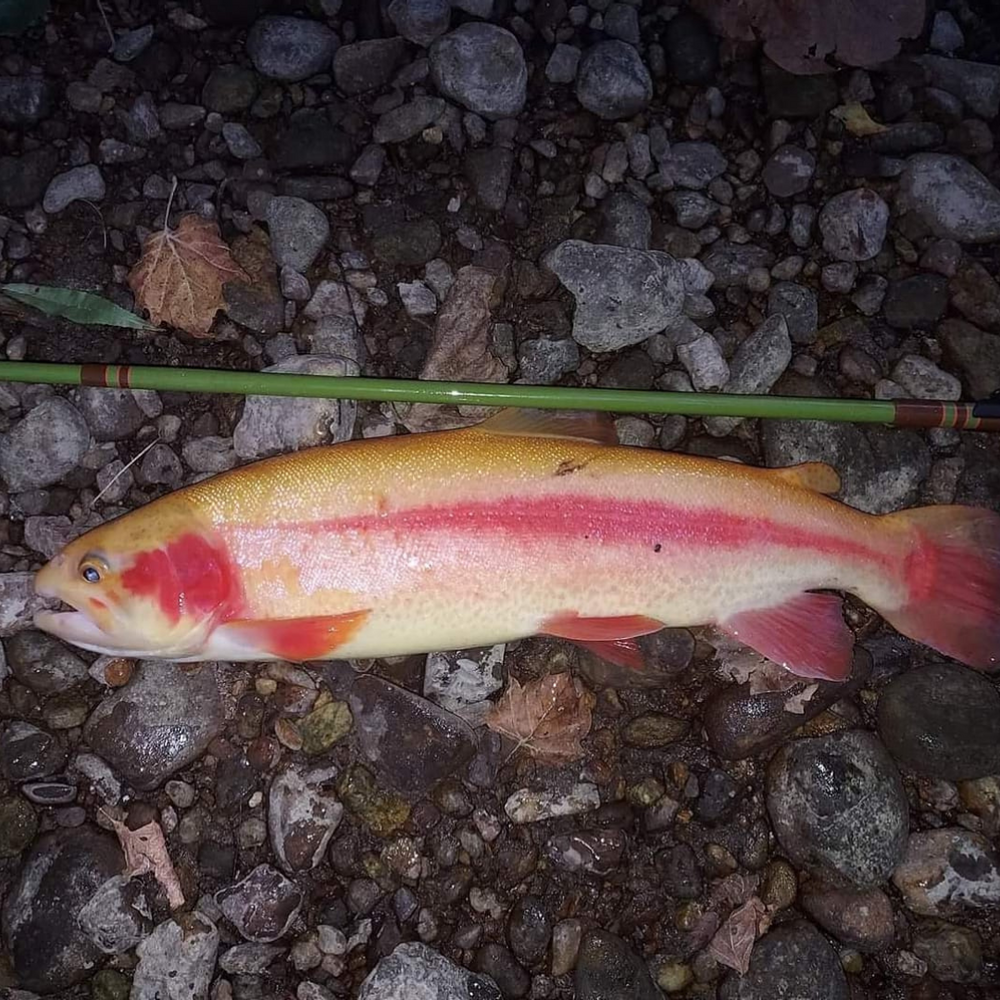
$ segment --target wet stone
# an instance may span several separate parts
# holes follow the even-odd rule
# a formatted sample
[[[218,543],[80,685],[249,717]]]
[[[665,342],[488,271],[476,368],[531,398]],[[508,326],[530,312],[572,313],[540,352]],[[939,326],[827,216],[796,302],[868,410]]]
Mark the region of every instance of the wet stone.
[[[908,802],[898,771],[884,747],[867,731],[851,730],[822,737],[800,740],[781,748],[772,760],[768,774],[767,807],[778,841],[791,860],[807,868],[830,871],[861,887],[876,885],[888,878],[904,853],[909,826]]]
[[[353,720],[349,709],[344,702],[327,702],[305,715],[298,724],[298,730],[302,739],[302,751],[308,754],[315,755],[324,753],[347,735],[352,728]]]
[[[718,41],[704,19],[687,8],[681,8],[677,15],[668,21],[662,37],[666,51],[671,75],[684,84],[705,84],[713,82],[718,65]]]
[[[0,732],[0,773],[9,781],[18,783],[57,774],[66,762],[66,752],[59,740],[51,734],[29,723],[18,720],[6,722]]]
[[[361,751],[384,780],[404,796],[418,796],[427,792],[441,780],[456,772],[471,760],[475,752],[476,742],[473,730],[463,719],[406,690],[373,675],[365,675],[358,678],[352,686],[349,702],[355,718],[355,732]]]
[[[695,899],[702,894],[703,878],[696,854],[689,844],[678,844],[659,853],[656,858],[656,865],[661,874],[664,890],[671,896],[681,899]]]
[[[420,46],[426,47],[448,30],[451,18],[451,6],[448,0],[392,0],[387,12],[398,33],[404,38]]]
[[[107,880],[120,874],[124,865],[124,858],[115,837],[91,825],[44,834],[33,846],[3,903],[3,938],[20,985],[26,989],[48,993],[66,989],[82,981],[91,973],[102,952],[87,936],[77,921],[78,913]]]
[[[496,646],[429,654],[425,664],[423,696],[443,708],[459,716],[472,725],[481,725],[492,705],[491,696],[503,687],[503,666],[506,647],[500,644]]]
[[[224,115],[237,114],[250,108],[257,94],[258,88],[254,73],[248,68],[234,64],[225,64],[214,68],[208,77],[202,90],[201,100],[208,110]]]
[[[904,855],[892,876],[892,881],[901,894],[907,907],[915,913],[928,916],[962,916],[978,910],[990,910],[1000,904],[1000,863],[994,845],[984,836],[955,826],[911,834]]]
[[[960,319],[948,319],[939,325],[936,334],[942,345],[946,359],[962,376],[971,398],[984,399],[1000,387],[1000,335],[985,331]]]
[[[575,815],[597,809],[600,805],[600,796],[596,785],[586,782],[580,782],[564,792],[559,790],[537,791],[525,788],[519,789],[510,795],[504,806],[507,816],[516,824],[539,822],[556,817]]]
[[[530,385],[553,384],[564,375],[576,370],[580,362],[579,346],[571,339],[539,339],[524,341],[518,346],[519,381]]]
[[[387,111],[378,119],[373,132],[373,138],[376,143],[403,143],[413,138],[440,119],[446,108],[445,102],[439,98],[426,96],[417,96],[405,104]]]
[[[680,142],[671,146],[668,153],[660,159],[661,173],[673,184],[679,187],[700,190],[705,188],[725,171],[727,164],[726,158],[713,143],[705,142]]]
[[[74,651],[48,634],[32,630],[26,630],[16,634],[5,641],[4,646],[8,665],[13,675],[23,684],[39,694],[48,695],[65,692],[85,681],[88,675],[88,666]]]
[[[881,249],[885,239],[889,217],[889,207],[878,194],[869,189],[854,189],[835,196],[825,204],[818,217],[818,222],[825,250],[839,261],[864,261],[875,257]]]
[[[473,972],[451,961],[427,945],[415,942],[407,942],[396,947],[391,954],[381,959],[361,985],[357,1000],[412,1000],[419,996],[423,1000],[501,1000],[503,995],[495,982],[487,976]]]
[[[801,903],[806,913],[821,926],[843,943],[867,953],[877,953],[892,944],[895,932],[892,904],[888,896],[880,889],[857,890],[820,885],[809,886],[802,892]]]
[[[378,836],[387,836],[402,827],[410,817],[410,806],[403,798],[380,787],[371,772],[362,765],[354,764],[341,775],[337,788],[341,799],[351,813],[358,817]]]
[[[778,197],[790,197],[803,192],[808,189],[815,171],[816,164],[815,157],[808,151],[794,145],[783,145],[773,152],[762,171],[762,178],[770,193]]]
[[[139,944],[148,933],[152,923],[143,917],[143,912],[149,913],[149,904],[145,896],[141,883],[119,874],[108,880],[99,888],[81,910],[78,916],[79,925],[104,954],[112,955],[124,953]]]
[[[272,943],[288,932],[303,903],[302,891],[280,872],[269,865],[263,864],[256,867],[235,885],[216,893],[215,900],[223,914],[246,940],[261,943]]]
[[[219,958],[219,966],[225,972],[231,974],[261,974],[286,952],[286,947],[279,945],[248,942],[228,948]]]
[[[406,53],[406,45],[401,37],[362,40],[341,46],[335,54],[333,64],[334,77],[338,88],[345,94],[356,95],[380,88],[389,82],[394,71]]]
[[[984,959],[982,939],[975,930],[942,921],[927,921],[919,926],[913,937],[912,950],[917,957],[927,963],[928,970],[935,979],[953,983],[972,983],[980,978]]]
[[[544,958],[551,938],[552,926],[544,904],[540,898],[531,895],[519,898],[512,907],[507,919],[507,940],[518,961],[529,967],[540,961]]]
[[[334,783],[337,775],[336,768],[321,768],[307,769],[297,765],[290,765],[277,775],[272,783],[268,800],[268,825],[271,843],[280,864],[289,872],[310,870],[318,865],[342,818],[343,808],[336,795]]]
[[[30,845],[34,838],[38,828],[38,819],[30,804],[20,797],[0,798],[0,859],[13,858]]]
[[[52,94],[50,84],[42,77],[26,77],[0,76],[0,127],[12,129],[21,129],[35,124],[48,116],[52,106]]]
[[[660,1000],[662,995],[654,983],[644,961],[619,937],[604,930],[592,930],[585,933],[581,941],[574,977],[576,1000]]]
[[[499,944],[491,943],[478,948],[471,966],[473,971],[489,978],[498,986],[504,1000],[515,1000],[527,996],[531,981],[527,973],[522,969],[513,955],[508,949]]]
[[[95,164],[87,164],[69,170],[54,177],[47,187],[42,203],[44,211],[51,215],[59,213],[75,201],[80,200],[99,202],[103,200],[106,192],[106,185],[100,170]]]
[[[613,120],[628,118],[644,109],[652,99],[653,89],[650,74],[636,48],[620,40],[607,40],[596,43],[584,53],[580,61],[576,78],[576,96],[582,106],[602,119]]]
[[[911,277],[890,282],[883,304],[883,309],[886,320],[890,325],[899,328],[928,330],[945,315],[948,301],[948,281],[941,275],[918,274]]]
[[[269,16],[258,19],[249,31],[246,42],[247,52],[259,73],[272,79],[288,82],[300,81],[316,74],[330,71],[332,58],[338,43],[337,35],[320,22],[305,18],[278,16]]]
[[[801,996],[813,1000],[849,1000],[851,992],[837,954],[820,932],[805,921],[797,920],[774,928],[757,941],[753,949],[747,975],[741,977],[735,971],[728,972],[719,990],[719,1000],[798,1000]]]
[[[586,872],[601,876],[610,874],[618,868],[622,860],[627,842],[622,830],[610,830],[584,831],[553,836],[545,844],[545,853],[553,863],[570,872]]]
[[[130,1000],[205,1000],[214,970],[219,941],[219,933],[214,923],[202,913],[194,912],[179,915],[158,925],[150,936],[141,943],[136,950],[139,961],[134,973]]]
[[[648,713],[634,719],[628,723],[623,732],[623,740],[627,745],[644,749],[651,749],[669,745],[684,737],[690,728],[686,721],[661,713]]]
[[[211,663],[199,664],[195,670],[180,669],[175,663],[163,661],[144,661],[130,683],[99,704],[85,726],[85,737],[91,749],[103,758],[132,785],[141,790],[155,789],[170,776],[198,759],[212,740],[222,732],[224,721],[219,689]]]
[[[526,94],[527,70],[520,43],[512,33],[495,25],[483,22],[470,22],[434,41],[429,51],[431,73],[436,87],[441,94],[489,120],[514,117],[523,109]]]
[[[919,774],[950,780],[972,779],[1000,773],[1000,728],[996,725],[1000,714],[1000,694],[990,680],[974,669],[947,663],[938,663],[909,669],[894,679],[881,693],[878,709],[879,734],[892,755],[903,765]]]

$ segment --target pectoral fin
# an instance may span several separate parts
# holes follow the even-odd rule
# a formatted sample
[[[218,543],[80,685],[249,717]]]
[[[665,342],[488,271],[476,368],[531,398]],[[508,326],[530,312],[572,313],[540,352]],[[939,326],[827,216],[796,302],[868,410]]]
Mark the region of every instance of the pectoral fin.
[[[367,609],[338,615],[266,620],[234,620],[221,625],[213,632],[210,643],[213,650],[217,649],[220,657],[245,660],[277,658],[293,662],[300,662],[327,658],[350,639],[364,623],[370,613]]]
[[[802,489],[829,495],[837,493],[841,487],[840,476],[832,466],[823,462],[805,462],[797,465],[767,470],[770,475]]]
[[[798,595],[778,606],[741,612],[717,624],[722,631],[799,676],[837,681],[844,680],[850,673],[853,656],[853,636],[842,616],[842,601],[833,595],[809,592]]]

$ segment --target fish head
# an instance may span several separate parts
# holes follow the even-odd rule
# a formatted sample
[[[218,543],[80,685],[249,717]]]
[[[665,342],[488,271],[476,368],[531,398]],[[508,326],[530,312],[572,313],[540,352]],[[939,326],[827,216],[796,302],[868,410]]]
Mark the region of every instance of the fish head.
[[[67,545],[35,574],[35,593],[70,606],[70,611],[39,611],[33,620],[36,627],[83,649],[112,655],[167,659],[192,658],[205,643],[216,623],[232,614],[239,600],[238,579],[225,548],[192,509],[159,501],[86,532]]]

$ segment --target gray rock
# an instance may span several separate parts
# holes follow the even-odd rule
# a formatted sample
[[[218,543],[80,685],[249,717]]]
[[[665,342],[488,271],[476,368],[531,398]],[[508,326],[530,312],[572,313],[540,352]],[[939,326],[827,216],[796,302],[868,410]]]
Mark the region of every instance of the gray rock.
[[[729,379],[730,369],[715,338],[707,333],[689,342],[681,344],[677,347],[677,356],[689,374],[692,384],[697,391],[720,389]]]
[[[361,675],[352,684],[349,703],[355,722],[355,735],[359,748],[383,780],[404,796],[419,796],[425,794],[443,779],[453,774],[470,761],[475,754],[476,742],[473,730],[462,718],[375,675]]]
[[[310,336],[310,344],[313,354],[339,357],[354,364],[360,370],[365,362],[367,355],[366,346],[353,319],[336,316],[324,316],[317,321]]]
[[[806,191],[810,184],[816,168],[816,161],[812,153],[800,147],[786,144],[781,146],[772,153],[763,169],[762,178],[770,193],[778,197],[787,198]]]
[[[43,209],[50,214],[58,214],[75,200],[87,200],[99,202],[105,197],[106,186],[99,168],[94,164],[86,164],[57,175],[50,181],[43,198]]]
[[[944,276],[930,274],[918,274],[890,282],[883,304],[885,318],[890,325],[899,328],[929,330],[945,315],[948,302],[948,282]]]
[[[509,148],[490,148],[470,149],[465,155],[465,173],[471,182],[477,198],[485,209],[495,212],[502,211],[506,203],[514,164],[514,152]]]
[[[640,33],[637,7],[624,3],[615,2],[610,5],[604,15],[604,30],[607,35],[633,45],[638,45],[640,41]]]
[[[950,294],[952,304],[969,322],[994,332],[1000,332],[1000,285],[983,264],[975,260],[967,260],[958,267],[948,283],[946,295]],[[925,290],[921,311],[926,316],[931,313],[938,304]],[[934,276],[923,276],[932,279],[941,280]]]
[[[797,1000],[807,997],[811,1000],[850,1000],[851,992],[837,953],[820,933],[806,921],[795,920],[771,930],[756,942],[752,950],[748,973],[744,977],[733,971],[728,973],[719,990],[719,1000]]]
[[[317,74],[329,72],[338,39],[333,31],[319,22],[306,18],[271,15],[257,19],[248,33],[246,43],[247,52],[258,72],[269,78],[285,82],[300,81]]]
[[[138,962],[133,977],[130,1000],[207,1000],[214,969],[219,940],[219,932],[213,921],[200,912],[178,914],[158,925],[152,933],[137,949]]]
[[[91,941],[106,955],[123,954],[139,944],[151,929],[151,923],[142,915],[149,912],[149,903],[140,883],[120,874],[107,880],[81,909],[77,918],[81,928]]]
[[[958,827],[948,827],[911,834],[905,854],[892,876],[892,881],[903,897],[905,905],[913,912],[927,916],[968,916],[976,911],[990,911],[1000,905],[1000,863],[994,845],[985,837]]]
[[[101,950],[87,936],[76,920],[78,913],[107,880],[121,873],[125,860],[115,837],[90,825],[44,834],[33,846],[5,898],[2,911],[4,944],[11,957],[18,986],[47,994],[69,989],[92,974],[94,964],[103,957]]]
[[[796,203],[791,209],[788,228],[789,236],[795,246],[804,249],[810,246],[812,239],[812,232],[817,214],[816,209],[811,205],[803,203]]]
[[[862,890],[832,887],[822,883],[810,883],[801,894],[802,907],[809,916],[843,943],[866,953],[876,953],[891,945],[895,935],[893,908],[889,897],[880,889]]]
[[[512,33],[495,25],[482,22],[469,22],[437,40],[430,47],[429,54],[431,73],[436,87],[444,96],[489,120],[514,117],[523,109],[526,95],[527,70],[520,43]]]
[[[397,291],[406,312],[411,318],[434,315],[437,311],[438,301],[434,293],[424,282],[419,280],[412,282],[397,282]]]
[[[0,772],[7,781],[18,783],[50,776],[59,772],[66,762],[66,752],[59,740],[50,733],[24,721],[13,720],[6,723],[0,731]]]
[[[125,31],[117,36],[113,51],[113,57],[118,62],[124,63],[132,61],[144,52],[154,37],[155,29],[154,25],[148,24],[135,29]]]
[[[426,945],[416,942],[399,944],[391,954],[381,959],[361,985],[357,1000],[413,1000],[418,996],[423,1000],[469,1000],[472,996],[478,1000],[502,1000],[502,995],[496,983],[486,976],[474,973],[452,962]]]
[[[767,808],[777,837],[787,856],[795,863],[811,869],[829,871],[861,887],[872,887],[887,879],[904,853],[909,827],[908,802],[899,773],[884,746],[867,731],[851,730],[817,738],[800,740],[781,748],[768,766]]]
[[[576,370],[580,362],[580,353],[577,344],[571,339],[554,339],[540,338],[521,342],[518,348],[519,377],[517,381],[528,385],[553,384],[564,375]]]
[[[889,217],[889,207],[877,193],[870,189],[862,188],[843,192],[827,201],[819,215],[818,221],[823,240],[824,249],[838,260],[855,262],[869,260],[877,255],[881,249],[885,239]]]
[[[215,894],[215,900],[223,914],[246,940],[259,943],[272,943],[288,933],[304,901],[302,891],[279,871],[266,864],[261,864],[249,872],[240,882]]]
[[[100,141],[98,148],[98,158],[101,163],[115,165],[113,164],[134,163],[146,157],[146,151],[143,147],[122,142],[116,139],[110,138]]]
[[[768,316],[780,315],[785,319],[789,335],[794,342],[800,344],[808,344],[814,341],[818,333],[818,305],[815,292],[809,287],[790,282],[778,282],[771,287],[768,297]]]
[[[286,947],[279,945],[248,942],[228,948],[219,958],[219,966],[225,972],[231,974],[248,974],[259,975],[263,973],[280,957],[286,953]]]
[[[239,113],[250,109],[258,93],[257,80],[252,70],[246,67],[235,64],[224,64],[213,69],[203,86],[201,98],[202,102],[208,110],[225,116]]]
[[[577,815],[597,809],[601,803],[597,786],[589,782],[579,782],[563,790],[534,790],[526,788],[518,788],[507,799],[504,806],[505,813],[514,824],[521,824],[543,822],[554,818]]]
[[[879,734],[892,755],[905,766],[922,775],[953,781],[972,779],[1000,773],[1000,730],[996,721],[1000,716],[1000,694],[990,680],[975,670],[954,664],[937,663],[910,669],[895,678],[882,692],[878,706]]]
[[[334,77],[338,88],[347,95],[355,95],[375,90],[387,84],[406,53],[406,45],[402,37],[368,39],[341,46],[335,54],[333,64]]]
[[[650,212],[646,205],[632,194],[624,191],[617,191],[602,201],[600,209],[601,219],[597,234],[597,240],[600,244],[628,247],[643,250],[649,249],[652,232],[652,220]]]
[[[958,400],[961,395],[961,385],[959,380],[922,356],[910,354],[902,356],[893,369],[890,377],[913,398]]]
[[[942,153],[918,153],[908,158],[900,178],[896,199],[897,212],[915,214],[933,235],[956,240],[960,243],[990,243],[1000,238],[1000,191],[982,174],[962,157]]]
[[[720,289],[745,285],[750,272],[758,268],[770,268],[775,259],[772,251],[750,244],[725,243],[719,240],[700,261],[714,276],[714,287]]]
[[[182,454],[185,463],[196,473],[219,473],[232,468],[238,463],[230,438],[212,435],[201,438],[190,439],[183,445]]]
[[[248,460],[325,443],[334,443],[351,439],[357,412],[357,402],[287,397],[248,396],[241,418],[234,431],[233,443],[236,453],[241,459]],[[352,362],[333,356],[312,355],[291,357],[263,371],[291,372],[338,375],[357,375],[360,369]]]
[[[148,484],[175,487],[179,486],[183,476],[183,468],[179,458],[170,446],[162,442],[158,442],[146,453],[138,467],[139,477],[142,482]]]
[[[552,925],[543,900],[536,896],[529,895],[520,897],[513,906],[507,920],[507,939],[517,960],[529,967],[544,958],[551,938]]]
[[[77,409],[62,397],[51,397],[42,401],[0,438],[0,473],[10,490],[15,491],[40,488],[56,484],[79,464],[91,444],[91,435],[84,418]]]
[[[737,394],[767,394],[791,363],[792,349],[788,326],[783,315],[770,315],[754,332],[741,343],[729,364],[729,378],[722,388],[723,392]],[[707,430],[714,436],[723,436],[730,433],[741,422],[741,418],[725,417],[708,417],[703,419]]]
[[[698,190],[707,188],[712,180],[724,173],[727,165],[726,158],[713,143],[701,141],[695,142],[682,142],[672,145],[666,155],[659,159],[661,173],[675,186]]]
[[[206,109],[199,105],[180,104],[175,102],[167,102],[159,106],[159,116],[161,124],[166,130],[185,130],[193,127],[201,122],[206,116]]]
[[[560,42],[555,45],[546,65],[545,74],[548,81],[555,84],[569,84],[574,82],[577,72],[581,56],[580,50],[574,46]]]
[[[914,934],[912,945],[913,953],[927,964],[928,970],[935,979],[946,982],[969,983],[977,981],[981,975],[983,964],[983,946],[981,938],[975,930],[943,921],[927,921],[920,925]]]
[[[422,266],[435,257],[441,246],[441,231],[436,221],[428,216],[408,218],[397,207],[372,205],[365,209],[363,217],[365,230],[371,236],[373,253],[377,259],[390,267],[403,266]]]
[[[610,351],[637,344],[663,329],[674,319],[680,316],[684,298],[684,282],[682,269],[677,260],[668,254],[658,251],[647,251],[567,240],[545,255],[543,263],[574,296],[576,303],[572,336],[581,345],[593,351]]]
[[[223,138],[231,155],[240,160],[248,160],[255,159],[261,156],[262,150],[261,146],[244,125],[234,122],[225,122],[222,127]]]
[[[299,272],[305,272],[316,260],[330,236],[330,225],[325,213],[312,203],[301,198],[276,196],[268,200],[265,217],[270,234],[272,254],[279,267],[290,267]]]
[[[928,74],[932,85],[957,97],[975,114],[989,120],[995,119],[1000,112],[1000,66],[988,63],[982,63],[930,54],[923,54],[915,57],[915,61],[921,64]]]
[[[38,123],[51,113],[52,105],[52,94],[49,82],[41,76],[22,77],[0,76],[0,127],[14,129],[22,129]]]
[[[582,938],[574,975],[575,1000],[609,1000],[613,998],[632,1000],[661,1000],[662,995],[654,983],[643,959],[634,952],[623,939],[605,930],[594,929],[586,932]]]
[[[965,44],[964,34],[953,14],[946,10],[938,10],[934,16],[929,43],[931,48],[947,55],[951,55]]]
[[[392,0],[388,7],[388,16],[402,37],[418,45],[426,47],[449,29],[451,17],[451,5],[448,0]]]
[[[857,265],[852,262],[838,262],[824,265],[821,272],[821,284],[825,290],[842,295],[848,294],[853,287],[857,277],[858,271]]]
[[[696,191],[690,190],[671,191],[665,198],[673,209],[676,217],[677,224],[687,229],[700,229],[711,221],[719,210],[720,206],[710,198]]]
[[[131,141],[141,146],[149,143],[161,136],[162,132],[156,105],[151,94],[143,93],[138,96],[128,111],[120,114]]]
[[[608,40],[599,42],[587,50],[581,58],[576,78],[576,96],[582,106],[602,119],[615,120],[631,117],[647,107],[653,96],[652,80],[642,58],[634,47],[620,40]]]
[[[984,399],[1000,387],[1000,335],[984,331],[973,325],[958,319],[948,319],[939,325],[936,334],[941,343],[948,363],[960,372],[973,399]]]
[[[409,140],[437,121],[445,112],[446,104],[442,99],[428,96],[417,96],[409,102],[382,114],[375,125],[373,136],[375,143],[401,143]]]
[[[28,688],[43,696],[65,692],[84,682],[88,675],[88,665],[75,652],[53,637],[45,633],[33,630],[26,630],[8,638],[4,644],[6,660],[14,677]]]
[[[627,838],[623,831],[615,829],[556,834],[545,842],[545,854],[552,863],[569,872],[586,872],[602,876],[609,875],[620,866],[627,844]]]
[[[531,979],[518,963],[509,950],[500,944],[490,943],[478,948],[471,964],[472,970],[495,982],[504,998],[515,1000],[526,997],[531,985]]]
[[[130,683],[102,701],[87,720],[84,733],[90,748],[106,760],[135,788],[145,791],[157,788],[169,777],[198,759],[212,740],[222,732],[224,721],[220,695],[212,663],[206,663],[191,671],[181,670],[175,663],[163,661],[144,661]]]
[[[343,808],[335,793],[336,768],[330,767],[307,768],[293,764],[285,767],[272,781],[268,801],[268,826],[271,843],[280,864],[288,873],[311,870],[318,865],[343,816]]]
[[[36,611],[51,607],[51,602],[35,593],[34,586],[35,573],[27,572],[0,573],[0,636],[9,636],[33,627],[32,620]]]
[[[81,387],[75,394],[75,402],[83,415],[96,441],[116,441],[131,437],[143,424],[145,417],[136,402],[131,390],[125,389],[90,387]]]
[[[444,709],[464,719],[472,725],[482,725],[492,705],[491,697],[503,687],[503,667],[506,645],[500,644],[495,646],[428,654],[425,665],[423,691],[424,697]]]

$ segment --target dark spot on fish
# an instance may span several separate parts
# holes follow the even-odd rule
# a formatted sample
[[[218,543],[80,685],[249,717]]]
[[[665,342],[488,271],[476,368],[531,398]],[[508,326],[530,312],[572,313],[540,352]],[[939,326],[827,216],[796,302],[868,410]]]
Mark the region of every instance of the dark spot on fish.
[[[585,468],[590,460],[577,461],[569,460],[565,460],[560,463],[555,472],[556,477],[568,475]]]
[[[653,552],[658,553],[662,550],[662,546],[661,543],[656,543],[653,547]]]

